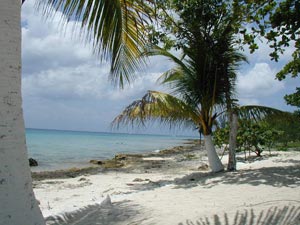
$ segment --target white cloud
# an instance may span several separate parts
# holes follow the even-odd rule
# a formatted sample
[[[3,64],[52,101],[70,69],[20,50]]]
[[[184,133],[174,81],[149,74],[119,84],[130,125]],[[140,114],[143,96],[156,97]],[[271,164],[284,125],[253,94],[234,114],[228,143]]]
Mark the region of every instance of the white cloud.
[[[92,53],[90,44],[86,45],[75,38],[80,26],[71,22],[62,29],[60,23],[62,14],[58,13],[51,20],[42,19],[42,13],[36,11],[33,1],[26,1],[22,8],[22,29],[23,89],[25,120],[28,127],[54,128],[63,129],[106,130],[112,120],[123,108],[134,100],[140,98],[149,90],[162,90],[155,82],[158,76],[170,68],[173,64],[161,57],[152,58],[148,67],[138,77],[134,83],[122,90],[115,90],[108,79],[109,63],[101,63]],[[251,56],[251,61],[257,63],[251,70],[245,73],[241,73],[238,82],[238,89],[241,103],[255,104],[263,102],[262,98],[266,97],[270,98],[284,87],[284,82],[274,81],[276,69],[270,68],[270,62],[265,48],[261,45],[259,57]]]
[[[111,90],[109,94],[109,97],[114,100],[123,99],[133,98],[138,99],[142,97],[148,90],[162,90],[162,87],[159,87],[156,83],[157,79],[160,75],[160,73],[148,73],[138,77],[137,78],[131,85],[127,87],[123,90]]]
[[[93,66],[86,64],[75,67],[76,68],[66,67],[50,70],[41,71],[40,73],[35,74],[23,78],[23,92],[25,97],[39,96],[45,98],[58,98],[66,100],[70,98],[88,98],[101,99],[105,95],[105,91],[107,88],[107,67],[99,67]]]
[[[245,97],[247,98],[245,98],[241,97],[243,98],[239,98],[239,103],[242,105],[262,105],[259,101],[258,99],[250,98]]]
[[[74,38],[76,35],[72,33],[73,26],[79,26],[71,23],[66,26],[64,31],[61,31],[58,24],[61,14],[58,13],[52,20],[44,21],[41,14],[34,10],[34,1],[26,1],[22,8],[22,47],[23,69],[22,86],[25,120],[27,127],[53,128],[58,129],[91,130],[109,130],[109,125],[112,120],[123,108],[134,100],[142,97],[148,89],[158,89],[155,83],[157,78],[168,66],[169,62],[161,59],[151,60],[152,63],[147,72],[138,74],[137,79],[128,87],[123,90],[119,90],[114,87],[108,79],[109,67],[109,63],[99,63],[95,56],[92,54],[91,47],[82,43]]]
[[[274,79],[275,77],[276,71],[270,68],[270,66],[266,63],[256,63],[252,69],[245,74],[239,73],[237,83],[237,87],[238,95],[242,103],[251,104],[255,103],[256,104],[260,102],[260,98],[267,97],[272,95],[278,92],[284,88],[284,83]]]
[[[79,25],[72,22],[68,24],[64,27],[64,31],[61,31],[61,26],[57,25],[61,22],[62,13],[58,13],[48,20],[43,19],[42,13],[35,10],[34,1],[29,1],[23,5],[22,12],[22,23],[24,24],[22,28],[23,46],[22,50],[23,54],[23,94],[25,98],[41,98],[56,99],[62,101],[66,101],[69,99],[81,101],[82,99],[111,100],[116,101],[131,98],[139,98],[149,89],[157,89],[156,80],[160,73],[170,67],[170,62],[159,57],[151,60],[146,74],[139,74],[134,82],[123,90],[116,90],[108,79],[109,69],[109,63],[104,63],[100,64],[96,58],[92,53],[91,46],[83,44],[81,41],[74,39],[76,33],[79,29]],[[75,34],[73,30],[75,27]]]
[[[22,8],[22,47],[23,69],[23,76],[25,76],[45,70],[61,67],[73,67],[86,62],[95,62],[99,60],[92,54],[92,49],[90,44],[85,45],[82,41],[78,41],[81,33],[79,24],[71,22],[64,26],[59,25],[62,17],[62,14],[58,12],[53,16],[46,20],[45,16],[43,16],[42,12],[38,12],[35,7],[35,1],[26,1]]]
[[[133,82],[131,86],[127,87],[123,90],[115,89],[112,87],[108,78],[108,67],[105,63],[102,67],[84,64],[73,68],[62,68],[43,71],[37,74],[34,74],[23,78],[23,94],[25,98],[30,97],[39,96],[39,98],[60,99],[66,101],[69,99],[76,99],[81,102],[83,99],[98,100],[112,100],[116,101],[131,98],[140,98],[147,91],[145,90],[153,89],[157,90],[156,80],[160,74],[148,74],[137,78],[135,82]]]

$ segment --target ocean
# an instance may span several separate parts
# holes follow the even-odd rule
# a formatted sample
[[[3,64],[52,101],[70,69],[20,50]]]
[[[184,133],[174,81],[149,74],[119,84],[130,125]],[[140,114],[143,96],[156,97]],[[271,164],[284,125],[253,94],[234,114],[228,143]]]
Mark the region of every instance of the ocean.
[[[39,163],[39,167],[32,167],[32,171],[48,171],[60,169],[66,169],[74,167],[81,167],[88,166],[91,159],[105,159],[113,157],[118,153],[139,153],[156,151],[180,145],[184,145],[187,141],[187,139],[195,139],[195,137],[181,136],[152,135],[140,134],[109,133],[99,132],[68,131],[36,129],[26,129],[26,139],[29,157],[36,159]]]

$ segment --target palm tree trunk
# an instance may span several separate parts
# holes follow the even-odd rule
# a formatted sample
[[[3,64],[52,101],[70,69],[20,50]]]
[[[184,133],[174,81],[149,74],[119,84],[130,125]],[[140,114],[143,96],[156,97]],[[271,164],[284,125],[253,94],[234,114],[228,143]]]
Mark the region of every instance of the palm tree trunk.
[[[21,88],[21,27],[20,23],[21,5],[21,0],[1,0],[0,3],[0,111],[0,204],[0,224],[11,225],[45,225],[43,217],[39,208],[32,189],[30,170],[28,162],[27,152],[25,140],[25,133],[22,109]]]
[[[202,133],[200,129],[199,130],[199,137],[200,135],[199,143],[201,147],[202,141]]]
[[[229,154],[227,170],[230,171],[236,171],[236,143],[237,137],[238,121],[238,117],[236,113],[234,112],[229,112],[230,127],[229,142]]]
[[[205,147],[207,152],[209,165],[212,171],[212,172],[216,172],[223,171],[224,169],[223,165],[222,165],[221,161],[218,156],[213,143],[212,140],[212,136],[210,135],[204,135],[204,137]]]

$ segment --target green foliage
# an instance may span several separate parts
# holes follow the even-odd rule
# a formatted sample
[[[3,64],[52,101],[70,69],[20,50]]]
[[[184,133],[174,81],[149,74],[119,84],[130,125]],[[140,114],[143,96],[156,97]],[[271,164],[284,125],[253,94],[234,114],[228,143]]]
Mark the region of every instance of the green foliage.
[[[300,107],[300,89],[299,87],[295,89],[298,90],[295,93],[287,95],[285,95],[284,99],[286,100],[287,104],[298,107],[299,109]]]
[[[228,124],[227,126],[223,128],[219,128],[214,131],[213,134],[213,139],[214,143],[217,147],[222,148],[224,144],[225,145],[228,145],[229,143],[229,129]]]
[[[262,145],[262,144],[264,140],[262,136],[263,131],[259,125],[250,121],[245,120],[240,122],[239,127],[237,138],[237,147],[244,150],[254,150],[258,156],[260,156],[263,150],[260,145]]]
[[[239,28],[241,26],[239,12],[239,8],[229,1],[215,0],[187,0],[183,1],[171,0],[163,0],[159,1],[155,1],[153,13],[152,17],[158,22],[158,26],[149,25],[149,32],[154,45],[162,43],[167,50],[171,47],[177,49],[183,49],[186,47],[190,47],[192,42],[198,42],[197,37],[207,38],[207,41],[215,41],[225,34],[227,37],[231,37]]]
[[[266,1],[262,0],[256,1],[245,1],[244,9],[248,9],[244,12],[249,12],[246,26],[251,26],[251,30],[247,29],[242,30],[243,37],[243,43],[248,44],[252,54],[258,47],[256,43],[256,38],[259,36],[266,38],[269,44],[269,47],[273,49],[270,55],[271,60],[278,61],[281,54],[286,54],[285,50],[292,45],[294,45],[294,51],[291,55],[291,60],[276,74],[276,78],[280,80],[285,79],[287,75],[291,75],[291,77],[297,77],[300,71],[300,4],[299,0],[281,0],[283,1],[270,0]],[[300,99],[299,90],[295,93],[285,97],[287,104],[299,106],[299,102],[295,99]]]
[[[245,149],[246,150],[254,149],[255,153],[259,156],[260,156],[266,146],[269,150],[272,147],[276,139],[279,134],[279,132],[275,130],[272,130],[268,127],[260,123],[253,123],[249,121],[243,121],[239,134],[240,137],[239,144],[240,147]]]
[[[267,116],[265,122],[273,129],[278,130],[282,132],[280,136],[278,137],[277,142],[281,143],[285,146],[286,146],[291,142],[300,141],[300,118],[299,114],[296,112],[294,113],[287,113],[283,116],[273,115]]]
[[[263,122],[257,122],[249,120],[239,120],[239,127],[237,137],[237,145],[238,151],[244,150],[254,151],[259,157],[265,148],[269,150],[274,146],[277,141],[279,136],[283,133],[270,127],[267,123]],[[228,144],[229,143],[228,139],[229,135],[229,128],[227,125],[225,128],[217,129],[214,133],[214,143],[220,147],[224,144]]]
[[[300,141],[291,141],[293,142],[289,142],[287,145],[288,148],[296,148],[300,149]]]
[[[50,15],[54,12],[58,11],[62,12],[62,21],[66,23],[74,21],[80,24],[82,29],[79,36],[84,39],[87,43],[92,43],[94,52],[102,60],[111,60],[111,70],[110,77],[115,85],[122,87],[126,83],[130,82],[136,71],[142,68],[145,64],[145,59],[141,56],[147,43],[148,44],[145,26],[149,21],[149,16],[147,12],[150,10],[144,1],[136,0],[125,0],[121,1],[117,0],[65,0],[38,0],[38,6],[43,9],[46,16]]]
[[[250,45],[257,43],[255,41],[256,37],[261,36],[267,39],[269,44],[273,51],[270,55],[272,60],[278,61],[279,55],[284,53],[285,48],[289,47],[291,43],[294,43],[295,49],[293,55],[293,61],[298,61],[299,57],[300,43],[300,27],[299,23],[300,19],[300,2],[297,0],[284,0],[280,1],[272,0],[264,1],[266,0],[259,0],[255,1],[239,1],[242,7],[241,12],[244,14],[246,25],[251,27],[251,29],[244,29],[240,32],[244,35],[243,41],[250,46],[250,49],[254,49]],[[290,65],[290,69],[298,74],[300,68],[295,65]]]
[[[292,55],[293,60],[292,60],[285,65],[282,69],[283,70],[279,71],[276,75],[276,77],[278,80],[282,80],[285,79],[287,75],[292,75],[290,76],[294,78],[299,75],[298,74],[300,71],[300,46],[299,49],[295,51]],[[299,41],[300,43],[300,40]]]

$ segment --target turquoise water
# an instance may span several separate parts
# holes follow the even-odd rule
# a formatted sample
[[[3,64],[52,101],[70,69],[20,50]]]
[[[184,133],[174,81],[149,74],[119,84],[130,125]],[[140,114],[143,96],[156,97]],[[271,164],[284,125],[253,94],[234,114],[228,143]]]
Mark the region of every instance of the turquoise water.
[[[155,135],[125,134],[112,133],[92,132],[70,131],[47,130],[37,129],[26,129],[26,138],[29,157],[36,159],[40,165],[32,170],[39,170],[37,171],[47,170],[64,169],[74,167],[79,167],[88,165],[89,160],[94,159],[101,159],[110,158],[119,153],[136,153],[149,152],[168,148],[179,145],[183,145],[187,139],[196,138],[194,137],[183,137]]]

